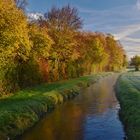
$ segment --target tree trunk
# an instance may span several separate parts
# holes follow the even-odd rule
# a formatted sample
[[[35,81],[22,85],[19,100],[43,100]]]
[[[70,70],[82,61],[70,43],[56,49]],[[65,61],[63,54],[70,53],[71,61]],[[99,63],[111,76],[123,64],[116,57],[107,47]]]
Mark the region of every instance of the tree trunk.
[[[135,71],[139,71],[139,66],[135,66]]]

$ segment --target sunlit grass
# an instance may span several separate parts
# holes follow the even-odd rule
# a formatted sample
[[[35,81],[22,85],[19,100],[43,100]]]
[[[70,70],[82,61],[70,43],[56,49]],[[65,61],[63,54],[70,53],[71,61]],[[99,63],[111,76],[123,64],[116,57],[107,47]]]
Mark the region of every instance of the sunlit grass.
[[[126,131],[128,136],[128,140],[139,140],[140,138],[140,72],[130,72],[125,74],[124,74],[120,77],[117,85],[118,97],[120,101],[121,107],[121,109],[120,114],[123,121],[125,125]]]

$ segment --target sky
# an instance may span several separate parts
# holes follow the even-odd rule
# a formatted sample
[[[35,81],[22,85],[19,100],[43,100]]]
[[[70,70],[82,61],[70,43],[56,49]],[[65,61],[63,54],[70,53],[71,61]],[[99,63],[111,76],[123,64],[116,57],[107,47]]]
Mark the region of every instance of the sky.
[[[29,0],[29,4],[27,10],[27,12],[32,13],[32,12],[43,13],[47,12],[53,6],[61,7],[65,5],[69,4],[73,7],[75,7],[78,9],[80,17],[83,19],[84,23],[83,29],[89,31],[96,31],[113,34],[117,40],[120,40],[129,58],[135,55],[140,55],[140,0]]]

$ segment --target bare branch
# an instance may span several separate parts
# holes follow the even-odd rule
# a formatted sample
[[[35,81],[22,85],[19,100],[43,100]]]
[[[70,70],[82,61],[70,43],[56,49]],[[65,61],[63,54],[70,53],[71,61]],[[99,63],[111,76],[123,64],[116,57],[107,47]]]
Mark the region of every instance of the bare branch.
[[[18,8],[23,9],[21,10],[25,10],[27,5],[28,5],[28,1],[27,3],[28,0],[14,0]]]
[[[49,26],[51,26],[55,27],[55,28],[60,30],[66,28],[68,28],[76,30],[82,28],[82,21],[80,17],[78,15],[78,10],[76,8],[72,8],[68,5],[69,6],[65,6],[60,9],[60,8],[53,7],[48,13],[44,13],[46,14],[44,15],[47,21]]]

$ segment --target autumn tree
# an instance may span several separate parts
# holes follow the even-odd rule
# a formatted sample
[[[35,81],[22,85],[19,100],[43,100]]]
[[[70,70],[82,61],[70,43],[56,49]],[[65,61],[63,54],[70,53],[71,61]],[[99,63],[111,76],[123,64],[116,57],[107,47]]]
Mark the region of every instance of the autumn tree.
[[[32,43],[32,48],[30,54],[30,60],[35,63],[34,64],[38,65],[37,68],[38,66],[38,71],[40,71],[42,75],[42,80],[44,81],[48,81],[49,73],[48,74],[49,68],[48,60],[51,54],[50,55],[50,50],[53,43],[52,39],[49,36],[46,29],[41,28],[37,25],[33,23],[29,25],[29,36],[30,40]],[[38,73],[37,70],[36,73]],[[29,75],[28,77],[30,77]]]
[[[139,71],[140,65],[140,56],[137,55],[132,58],[131,59],[131,65],[135,66],[135,70],[138,71]]]
[[[49,12],[44,15],[47,21],[49,29],[50,27],[51,29],[51,27],[61,31],[62,30],[70,29],[72,30],[76,30],[82,28],[82,21],[78,14],[78,10],[75,8],[71,8],[70,5],[66,5],[68,6],[65,6],[61,8],[59,8],[53,7]]]
[[[36,21],[29,21],[25,15],[24,10],[27,0],[1,0],[0,3],[0,70],[0,93],[8,92],[12,92],[18,89],[37,84],[44,82],[53,81],[81,76],[86,74],[90,74],[94,72],[99,72],[109,70],[120,70],[125,64],[125,53],[120,43],[114,39],[113,35],[107,35],[102,33],[96,32],[83,32],[80,30],[82,27],[82,21],[78,14],[78,10],[69,6],[65,6],[61,8],[54,7],[47,13],[42,17]]]
[[[78,16],[78,12],[76,8],[72,8],[68,5],[61,8],[59,8],[53,7],[49,12],[44,15],[45,19],[41,20],[39,20],[39,25],[44,28],[45,26],[48,30],[48,33],[52,39],[53,39],[54,43],[51,49],[51,51],[50,62],[52,66],[51,66],[53,70],[51,71],[50,75],[54,75],[55,76],[50,76],[57,80],[65,77],[66,78],[67,78],[66,74],[68,70],[66,65],[69,63],[72,63],[70,58],[73,57],[73,54],[75,50],[76,42],[74,38],[76,31],[82,27],[82,21],[80,17]]]
[[[26,18],[22,11],[16,8],[15,4],[13,1],[9,0],[3,0],[1,1],[0,2],[0,46],[0,86],[1,84],[0,90],[2,90],[6,88],[6,85],[9,86],[9,89],[12,89],[15,84],[16,86],[16,80],[17,76],[14,75],[16,74],[15,70],[18,62],[26,61],[28,59],[30,50],[31,50],[31,46],[28,35],[28,31]]]
[[[94,33],[82,32],[82,33],[78,35],[76,40],[78,41],[78,47],[77,51],[80,53],[80,57],[83,64],[82,65],[84,66],[82,66],[85,72],[83,73],[90,74],[92,72],[102,71],[103,67],[105,67],[107,65],[108,59],[108,55],[105,50],[104,46],[105,42],[101,40],[98,36],[98,34]]]
[[[106,48],[109,55],[109,64],[108,66],[109,70],[117,71],[118,70],[122,69],[122,68],[124,65],[125,53],[123,49],[121,44],[119,43],[121,42],[116,41],[112,35],[107,35],[106,40],[107,46]]]
[[[45,30],[41,28],[35,24],[30,24],[29,27],[29,36],[30,40],[32,43],[31,53],[30,55],[32,54],[33,57],[37,58],[37,59],[42,57],[47,59],[50,55],[49,56],[49,51],[53,42],[49,36],[46,30]]]

